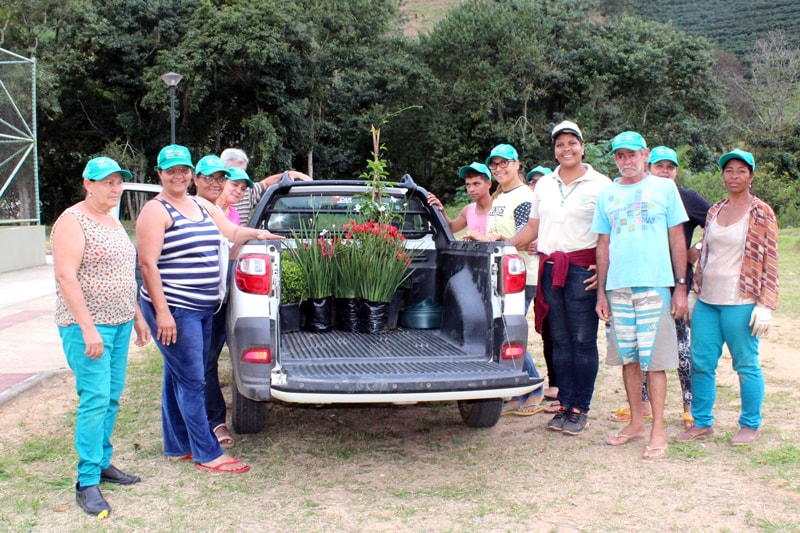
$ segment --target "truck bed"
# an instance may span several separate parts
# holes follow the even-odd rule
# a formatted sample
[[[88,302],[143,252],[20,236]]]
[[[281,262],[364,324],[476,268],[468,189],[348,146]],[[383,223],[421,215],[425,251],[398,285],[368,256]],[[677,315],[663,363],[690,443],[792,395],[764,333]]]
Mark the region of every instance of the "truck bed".
[[[480,390],[523,386],[528,383],[528,375],[488,360],[485,354],[469,354],[439,335],[438,330],[398,329],[379,335],[338,331],[315,333],[303,331],[281,334],[281,367],[286,379],[283,384],[273,384],[273,388],[285,391],[352,394],[381,392],[388,393],[431,392],[461,390]]]

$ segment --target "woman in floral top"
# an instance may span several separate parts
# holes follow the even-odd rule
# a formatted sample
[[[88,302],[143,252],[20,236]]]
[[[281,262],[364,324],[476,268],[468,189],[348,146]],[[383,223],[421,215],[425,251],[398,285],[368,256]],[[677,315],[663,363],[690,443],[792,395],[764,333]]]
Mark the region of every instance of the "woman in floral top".
[[[54,225],[51,236],[57,294],[55,318],[68,364],[75,374],[77,392],[80,399],[77,415],[75,442],[79,458],[75,500],[85,512],[100,517],[106,516],[112,510],[99,490],[99,483],[106,482],[128,485],[140,481],[139,477],[123,473],[111,464],[113,448],[110,441],[125,380],[128,350],[132,328],[137,332],[136,344],[141,347],[149,341],[150,333],[136,302],[135,249],[122,225],[108,212],[119,203],[123,178],[131,179],[131,172],[120,168],[117,162],[107,157],[98,157],[88,162],[83,173],[83,185],[87,192],[85,199],[65,210]]]

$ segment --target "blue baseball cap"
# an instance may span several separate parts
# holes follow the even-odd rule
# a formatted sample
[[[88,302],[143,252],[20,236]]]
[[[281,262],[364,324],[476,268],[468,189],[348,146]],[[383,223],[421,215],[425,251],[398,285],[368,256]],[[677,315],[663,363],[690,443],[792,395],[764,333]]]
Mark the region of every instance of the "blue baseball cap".
[[[536,174],[546,175],[552,173],[552,171],[550,168],[538,166],[528,172],[525,177],[526,182],[530,182],[531,178]]]
[[[116,161],[108,157],[97,157],[88,161],[83,171],[82,175],[83,179],[94,181],[98,181],[104,179],[114,173],[120,173],[124,179],[132,179],[132,172],[122,169]]]
[[[651,149],[650,155],[646,164],[652,164],[661,161],[669,161],[673,163],[678,167],[679,167],[677,152],[665,146],[658,146]]]
[[[647,148],[647,145],[644,139],[639,133],[632,131],[626,131],[619,134],[612,139],[612,148],[611,153],[613,153],[620,148],[635,151]]]
[[[724,169],[725,164],[732,159],[739,159],[746,163],[750,167],[752,172],[755,172],[755,163],[753,155],[749,152],[738,149],[734,149],[734,150],[725,154],[720,158],[719,163],[720,168]]]
[[[518,160],[518,154],[515,148],[508,144],[499,144],[492,149],[488,158],[486,159],[485,164],[488,166],[494,157],[500,157],[507,160]]]
[[[241,180],[246,181],[249,188],[254,188],[254,183],[243,168],[235,166],[227,168],[229,175],[228,180],[237,181]]]
[[[466,166],[462,166],[459,170],[459,175],[462,179],[466,179],[467,172],[472,171],[476,172],[485,176],[487,180],[491,180],[492,178],[491,172],[489,170],[486,165],[478,162],[472,162],[471,164]]]
[[[194,167],[189,150],[184,146],[173,144],[162,148],[158,156],[156,169],[164,170],[179,165],[183,165],[192,168]]]
[[[207,176],[210,176],[216,172],[223,172],[227,178],[230,176],[230,172],[226,167],[225,162],[219,157],[215,155],[207,155],[199,160],[195,167],[195,173]]]

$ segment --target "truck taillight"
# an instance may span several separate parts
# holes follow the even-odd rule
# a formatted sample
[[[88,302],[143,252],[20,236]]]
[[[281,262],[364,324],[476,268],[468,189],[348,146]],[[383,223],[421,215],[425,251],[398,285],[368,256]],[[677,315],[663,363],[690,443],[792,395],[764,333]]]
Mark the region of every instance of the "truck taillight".
[[[526,281],[526,265],[524,260],[519,254],[511,254],[503,257],[503,293],[506,294],[516,293],[524,290]]]
[[[260,348],[252,348],[246,349],[242,354],[240,359],[244,362],[260,364],[267,364],[271,363],[271,352],[270,348],[258,347]]]
[[[243,292],[255,294],[269,294],[271,287],[271,265],[269,257],[265,254],[243,254],[238,260],[235,275],[236,286]]]
[[[501,354],[502,359],[506,360],[519,359],[524,357],[525,351],[525,347],[521,345],[513,344],[507,344],[503,346]]]

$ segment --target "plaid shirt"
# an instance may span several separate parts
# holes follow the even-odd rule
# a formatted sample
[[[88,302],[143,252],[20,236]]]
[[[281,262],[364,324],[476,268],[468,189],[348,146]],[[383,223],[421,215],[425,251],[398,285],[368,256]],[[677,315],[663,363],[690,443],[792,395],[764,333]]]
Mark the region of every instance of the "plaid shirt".
[[[748,211],[749,217],[748,228],[743,248],[743,260],[739,278],[740,295],[744,298],[754,298],[757,305],[774,310],[777,304],[778,292],[778,226],[773,210],[764,202],[755,196]],[[699,295],[702,284],[702,275],[707,259],[707,249],[703,246],[694,283],[694,289]],[[711,207],[706,218],[705,231],[709,232],[712,223],[723,206],[728,203],[728,199],[723,199]]]

